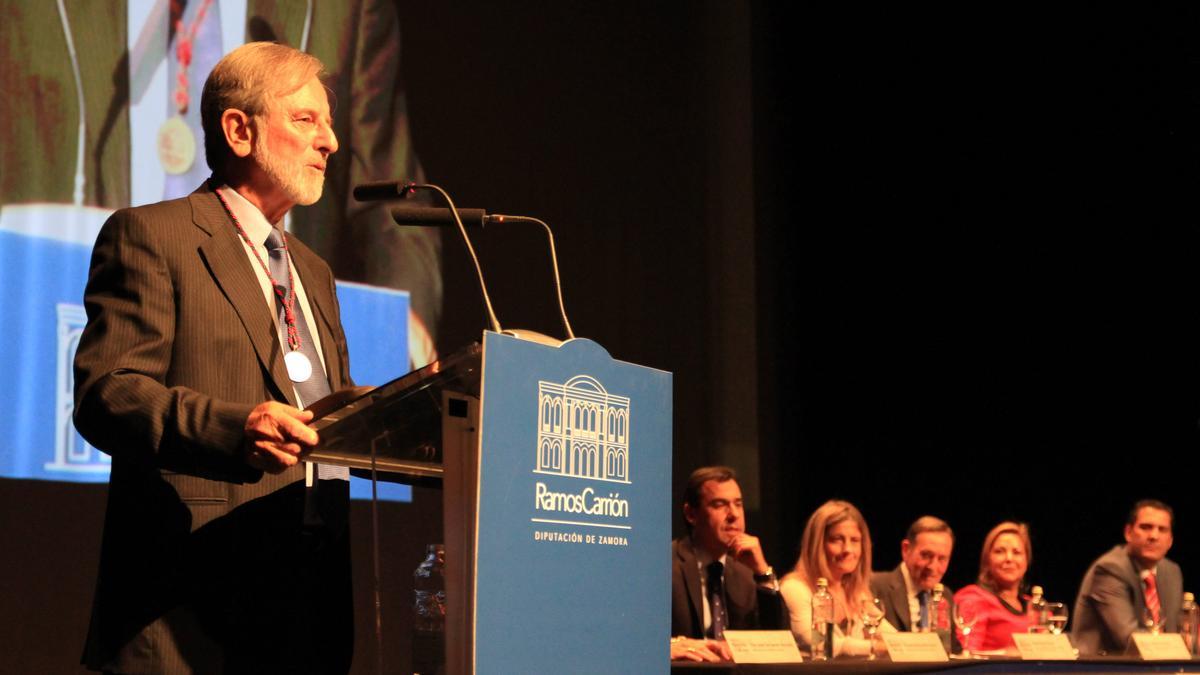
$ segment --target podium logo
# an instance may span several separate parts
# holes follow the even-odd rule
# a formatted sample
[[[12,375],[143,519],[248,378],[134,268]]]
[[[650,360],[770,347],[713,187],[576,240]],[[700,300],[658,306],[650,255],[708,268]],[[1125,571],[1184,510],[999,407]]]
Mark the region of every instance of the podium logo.
[[[74,402],[73,394],[74,386],[73,364],[75,354],[86,320],[86,313],[82,306],[60,302],[56,307],[57,318],[55,442],[54,458],[43,466],[45,471],[52,474],[101,474],[109,472],[111,465],[111,458],[97,450],[85,441],[74,428],[72,417]]]
[[[535,468],[536,473],[629,484],[630,412],[630,398],[608,393],[599,381],[589,375],[578,375],[563,383],[539,381],[538,390],[539,421]]]
[[[609,393],[599,381],[589,375],[578,375],[563,383],[538,381],[538,433],[534,473],[621,484],[631,484],[629,456],[630,444],[630,398]],[[618,485],[605,487],[586,485],[577,491],[556,491],[539,479],[534,486],[534,507],[539,516],[531,517],[531,522],[553,525],[599,528],[629,532],[634,528],[626,523],[630,517],[630,502],[621,496]],[[553,529],[540,529],[534,532],[534,541],[629,546],[627,534],[595,534],[576,531],[564,532]]]

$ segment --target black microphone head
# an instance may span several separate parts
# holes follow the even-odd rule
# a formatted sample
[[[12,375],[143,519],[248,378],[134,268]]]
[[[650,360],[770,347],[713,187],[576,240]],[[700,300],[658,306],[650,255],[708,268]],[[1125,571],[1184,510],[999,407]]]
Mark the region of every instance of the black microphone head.
[[[412,191],[412,183],[389,182],[380,182],[366,183],[356,186],[353,190],[353,196],[359,202],[405,199]]]
[[[396,223],[402,225],[433,226],[454,226],[455,222],[451,210],[446,208],[411,206],[404,206],[391,209],[391,215]],[[485,209],[471,208],[458,208],[458,213],[465,227],[472,228],[484,227],[487,217]]]

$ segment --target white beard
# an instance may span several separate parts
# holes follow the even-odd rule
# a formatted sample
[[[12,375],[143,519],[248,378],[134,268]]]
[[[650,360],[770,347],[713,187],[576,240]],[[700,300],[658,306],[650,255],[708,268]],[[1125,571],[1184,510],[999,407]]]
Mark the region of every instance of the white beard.
[[[299,205],[310,205],[318,201],[322,194],[324,178],[324,174],[312,171],[306,166],[289,164],[272,153],[269,149],[263,134],[255,134],[253,146],[255,160],[267,175],[287,196],[289,200]]]

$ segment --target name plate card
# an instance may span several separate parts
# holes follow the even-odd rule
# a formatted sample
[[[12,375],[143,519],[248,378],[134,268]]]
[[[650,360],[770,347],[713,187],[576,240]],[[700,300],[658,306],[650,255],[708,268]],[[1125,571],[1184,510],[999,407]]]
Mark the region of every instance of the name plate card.
[[[726,630],[723,635],[736,663],[745,664],[797,663],[803,660],[790,630]]]
[[[1191,657],[1181,635],[1174,633],[1133,633],[1132,638],[1139,654],[1143,660],[1191,660]]]
[[[894,662],[948,662],[948,657],[938,634],[933,632],[916,633],[906,632],[880,634],[888,649],[890,659]]]
[[[1074,660],[1078,658],[1078,654],[1071,645],[1067,636],[1063,634],[1039,633],[1013,633],[1013,638],[1023,660]]]

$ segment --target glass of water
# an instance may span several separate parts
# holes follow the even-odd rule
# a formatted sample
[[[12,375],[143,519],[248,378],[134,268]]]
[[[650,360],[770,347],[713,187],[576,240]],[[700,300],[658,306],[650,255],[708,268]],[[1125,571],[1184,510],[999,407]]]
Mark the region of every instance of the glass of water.
[[[953,607],[952,616],[955,624],[963,636],[962,645],[961,658],[967,659],[971,658],[970,645],[970,635],[978,619],[973,610],[965,610],[957,604]]]
[[[1060,602],[1052,602],[1046,604],[1049,631],[1053,634],[1057,635],[1063,633],[1066,627],[1069,617],[1069,611],[1066,605]]]
[[[871,642],[871,648],[868,660],[876,660],[876,654],[874,646],[874,641],[885,614],[880,601],[878,598],[874,598],[870,601],[863,599],[862,604],[861,619],[863,623],[864,636]]]

